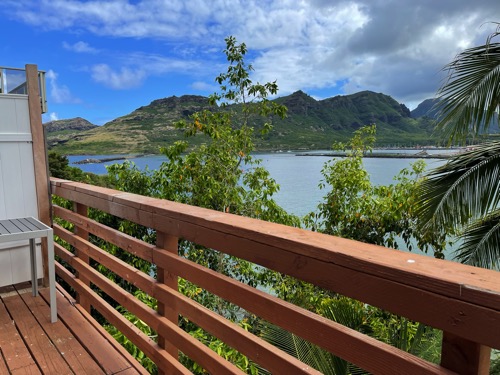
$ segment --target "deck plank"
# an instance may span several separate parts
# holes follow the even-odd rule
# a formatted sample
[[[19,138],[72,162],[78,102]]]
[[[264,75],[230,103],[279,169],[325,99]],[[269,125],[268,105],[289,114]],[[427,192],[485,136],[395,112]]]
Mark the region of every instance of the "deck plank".
[[[115,375],[136,375],[141,372],[139,372],[134,368],[129,368],[127,369],[114,374]],[[150,373],[146,371],[145,373],[148,374]]]
[[[0,349],[2,356],[2,360],[6,362],[8,369],[11,374],[21,373],[32,374],[41,374],[34,360],[26,346],[5,306],[3,302],[4,296],[8,293],[12,293],[12,291],[6,291],[6,287],[1,291],[4,292],[0,297]]]
[[[54,323],[50,322],[49,292],[47,288],[40,289],[40,296],[34,298],[31,293],[31,284],[26,282],[13,286],[0,287],[0,374],[23,375],[55,374],[60,375],[71,374],[148,375],[147,371],[96,322],[84,311],[79,308],[65,291],[58,290],[57,294],[59,320]]]
[[[17,328],[24,341],[35,359],[42,372],[49,374],[73,374],[69,366],[50,340],[22,299],[17,295],[13,295],[3,299],[5,306],[14,320]]]
[[[8,374],[9,372],[6,361],[5,360],[2,354],[1,349],[0,350],[0,374]]]
[[[132,374],[149,375],[150,373],[117,341],[94,319],[91,316],[81,305],[76,304],[76,300],[65,290],[59,285],[57,285],[57,290],[65,299],[65,303],[71,303],[87,321],[89,325],[107,339],[107,340],[113,347],[116,353],[116,356],[120,355],[133,366],[132,367],[115,374]],[[48,290],[43,290],[41,295],[48,304],[49,302],[49,297]]]
[[[114,373],[117,374],[123,375],[136,374],[149,375],[149,372],[119,343],[113,338],[109,342],[116,352],[116,356],[120,355],[127,360],[131,367],[120,372]],[[80,306],[79,311],[87,320],[92,327],[94,329],[102,335],[107,335],[111,337],[107,331],[97,322]]]
[[[98,366],[94,360],[77,339],[75,339],[71,333],[61,320],[51,324],[50,315],[50,308],[41,297],[34,297],[29,293],[20,293],[20,296],[36,318],[38,322],[43,328],[45,332],[75,374],[104,374],[103,370]]]
[[[13,370],[9,371],[11,375],[37,375],[42,374],[36,364],[33,364],[26,367],[17,368]]]
[[[132,367],[130,363],[118,353],[114,347],[94,328],[89,326],[89,323],[78,310],[67,301],[60,293],[56,293],[57,297],[58,314],[62,320],[74,336],[78,339],[82,346],[86,348],[106,374],[117,374],[129,369]],[[45,290],[40,292],[46,299],[48,291]],[[136,370],[134,373],[138,373]]]

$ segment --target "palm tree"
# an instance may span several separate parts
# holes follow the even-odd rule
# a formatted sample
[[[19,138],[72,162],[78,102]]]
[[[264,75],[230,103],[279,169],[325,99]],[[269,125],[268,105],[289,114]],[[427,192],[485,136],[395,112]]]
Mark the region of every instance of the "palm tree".
[[[316,312],[322,316],[357,331],[375,338],[383,342],[437,364],[440,359],[440,353],[441,333],[435,329],[383,311],[347,297],[338,296],[334,298],[323,299],[316,308]],[[261,337],[270,343],[326,375],[366,375],[368,372],[289,332],[279,327],[266,322],[262,322]],[[265,375],[269,373],[265,370],[259,367],[259,374]]]
[[[421,230],[438,232],[444,237],[448,232],[457,235],[461,243],[455,254],[455,258],[463,263],[486,268],[498,269],[500,256],[500,141],[495,141],[476,146],[471,150],[453,157],[448,163],[430,172],[421,187],[420,212]],[[485,45],[468,49],[461,53],[444,69],[448,71],[448,78],[438,92],[440,115],[436,129],[446,136],[450,143],[454,141],[464,141],[466,137],[475,136],[488,130],[491,124],[498,124],[497,110],[500,103],[500,44],[491,41],[500,34],[500,24],[497,24],[497,30],[489,36]]]

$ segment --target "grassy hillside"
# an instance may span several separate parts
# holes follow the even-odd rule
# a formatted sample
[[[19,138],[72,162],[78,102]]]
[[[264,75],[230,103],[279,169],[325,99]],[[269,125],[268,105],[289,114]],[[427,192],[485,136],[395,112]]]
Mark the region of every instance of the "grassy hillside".
[[[377,127],[377,139],[379,145],[401,145],[432,144],[431,134],[433,123],[429,118],[412,118],[408,109],[387,95],[366,91],[344,96],[338,96],[318,101],[301,91],[275,100],[288,107],[288,114],[285,119],[271,118],[275,128],[264,138],[256,141],[259,150],[317,149],[329,148],[334,141],[341,141],[350,138],[353,131],[364,125],[375,123]],[[188,119],[192,113],[206,109],[220,110],[209,106],[207,97],[187,95],[180,97],[172,97],[156,100],[146,106],[141,107],[129,114],[118,118],[100,127],[95,127],[88,130],[71,132],[67,138],[61,140],[53,139],[53,134],[49,133],[49,142],[55,150],[67,154],[158,153],[159,148],[184,137],[182,132],[174,128],[173,124],[180,119]],[[257,129],[263,125],[265,119],[252,117],[249,122]],[[232,111],[237,119],[241,115],[240,106],[229,106],[225,110]],[[195,141],[202,142],[202,137],[197,137]]]
[[[57,120],[51,121],[44,124],[45,129],[48,135],[48,141],[49,147],[62,143],[66,142],[70,139],[81,133],[99,127],[93,124],[86,120],[80,117],[72,118],[73,119]]]

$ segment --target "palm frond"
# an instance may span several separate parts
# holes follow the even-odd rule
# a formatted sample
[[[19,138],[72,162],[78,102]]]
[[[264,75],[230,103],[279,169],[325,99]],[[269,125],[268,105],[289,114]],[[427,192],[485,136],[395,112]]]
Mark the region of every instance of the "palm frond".
[[[475,221],[468,226],[462,234],[463,242],[454,253],[455,259],[463,263],[479,267],[494,269],[500,269],[500,208],[498,208],[484,217]]]
[[[312,367],[325,374],[338,375],[365,375],[367,372],[357,367],[319,347],[279,327],[267,322],[263,322],[261,329],[261,337],[268,342]],[[319,313],[326,318],[363,333],[371,333],[371,329],[366,322],[366,311],[363,303],[344,297],[333,298],[318,306]],[[264,374],[266,370],[260,369],[260,372]]]
[[[371,334],[372,330],[366,321],[366,309],[364,304],[360,302],[344,296],[338,296],[338,298],[330,300],[321,307],[321,315],[333,321],[365,334]]]
[[[492,120],[497,119],[496,111],[500,102],[500,43],[491,43],[489,38],[488,44],[468,49],[458,55],[452,62],[445,66],[444,70],[448,70],[448,77],[446,81],[438,91],[438,96],[440,100],[437,105],[439,119],[436,129],[451,141],[463,141],[470,134],[476,135],[483,130],[487,130]],[[490,38],[497,35],[493,34]]]
[[[442,332],[429,326],[419,323],[415,336],[414,336],[409,349],[408,352],[421,358],[433,363],[440,363],[441,352]]]
[[[269,323],[264,323],[261,335],[263,339],[290,355],[295,357],[312,367],[325,374],[338,375],[347,375],[348,363],[335,357],[328,352],[293,334],[279,327]],[[260,373],[266,373],[261,368]]]
[[[445,231],[451,228],[459,228],[465,225],[470,221],[488,214],[492,210],[498,206],[500,199],[500,142],[491,142],[476,147],[476,149],[457,155],[447,163],[429,172],[426,179],[422,183],[420,187],[420,196],[417,209],[419,214],[421,230],[434,230]]]

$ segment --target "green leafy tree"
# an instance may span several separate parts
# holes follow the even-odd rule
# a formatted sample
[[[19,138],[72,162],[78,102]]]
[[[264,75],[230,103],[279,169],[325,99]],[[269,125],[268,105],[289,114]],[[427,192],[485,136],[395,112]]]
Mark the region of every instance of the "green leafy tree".
[[[116,164],[107,169],[113,185],[122,190],[179,202],[220,211],[296,226],[300,225],[300,220],[280,207],[272,198],[279,188],[278,184],[251,154],[254,150],[255,129],[249,124],[250,116],[255,115],[268,117],[272,115],[284,117],[286,113],[286,107],[269,101],[268,96],[276,94],[278,89],[275,82],[262,84],[252,82],[249,75],[253,68],[245,63],[244,59],[247,49],[244,43],[238,44],[234,37],[227,37],[225,53],[229,64],[227,71],[215,79],[221,86],[220,93],[212,94],[209,99],[214,107],[213,111],[203,111],[192,115],[190,121],[181,121],[175,125],[179,128],[184,129],[187,139],[200,136],[204,137],[204,144],[190,146],[187,140],[177,142],[160,150],[167,158],[156,171],[141,171],[132,163]],[[227,257],[215,250],[202,248],[194,244],[183,242],[180,247],[182,255],[206,266],[251,284],[264,279],[256,274],[256,269],[243,260]],[[218,111],[217,103],[230,109],[226,111]],[[272,126],[268,123],[261,130],[265,133]]]
[[[222,90],[209,98],[215,109],[193,114],[190,120],[176,125],[185,131],[186,140],[161,149],[168,159],[156,171],[142,171],[132,164],[114,165],[107,170],[114,186],[122,190],[176,201],[230,213],[298,226],[299,220],[279,207],[272,198],[279,188],[269,174],[251,154],[254,150],[255,129],[250,125],[254,116],[283,116],[286,109],[268,100],[268,96],[277,93],[276,83],[253,84],[250,78],[251,66],[243,62],[247,47],[231,37],[226,39],[226,54],[229,64],[227,71],[216,78]],[[331,188],[318,212],[309,214],[306,223],[315,230],[374,243],[396,245],[396,237],[400,236],[409,242],[413,234],[412,202],[415,184],[411,174],[420,174],[423,166],[419,165],[401,175],[397,183],[388,187],[372,186],[362,164],[362,156],[371,150],[374,141],[375,127],[358,130],[350,143],[338,146],[349,151],[349,158],[325,165],[323,187]],[[383,331],[383,321],[387,316],[361,303],[331,293],[282,275],[257,268],[248,262],[182,240],[179,245],[180,255],[253,286],[266,285],[278,296],[366,333],[379,335],[382,340],[398,342],[407,350],[413,345],[416,330],[414,322],[405,323],[392,316],[394,334]],[[262,335],[271,340],[268,327],[262,327],[243,311],[181,278],[178,289],[184,294],[256,333],[262,330]],[[257,365],[181,316],[180,326],[246,372],[255,373]],[[334,365],[340,374],[352,370],[352,366],[337,358],[304,343],[290,334],[283,334],[279,336],[289,343],[298,343],[309,351],[296,352],[297,357],[321,369],[326,369]],[[184,355],[180,360],[195,373],[204,373],[203,369]],[[204,142],[193,145],[188,141],[201,136]],[[127,346],[129,342],[114,331],[114,335]],[[140,326],[140,321],[128,313],[128,319]],[[134,352],[137,357],[149,364],[140,352]],[[219,111],[215,104],[227,107],[228,111]],[[260,129],[265,134],[271,125],[267,124]],[[150,298],[145,301],[152,306],[157,302]],[[145,326],[140,328],[154,336]],[[155,241],[153,236],[146,240]]]
[[[436,257],[442,257],[443,244],[437,236],[422,236],[416,229],[416,215],[414,207],[419,191],[420,178],[425,166],[424,162],[417,162],[411,168],[401,171],[395,179],[395,183],[388,186],[375,186],[371,184],[368,174],[363,165],[363,156],[372,151],[376,133],[375,124],[357,129],[350,141],[333,145],[335,149],[345,151],[347,157],[327,162],[322,170],[323,178],[319,187],[327,191],[323,202],[318,205],[318,210],[307,215],[304,221],[309,228],[325,233],[370,243],[397,248],[402,241],[410,251],[415,245],[424,250],[434,248]],[[379,309],[284,275],[274,274],[273,291],[279,297],[391,345],[434,362],[438,362],[440,354],[440,332],[419,323],[383,311]],[[263,324],[262,337],[297,358],[326,374],[365,374],[366,372],[310,343],[273,325]]]
[[[192,145],[187,141],[179,141],[160,150],[168,158],[156,171],[141,171],[130,163],[116,164],[108,168],[108,173],[114,186],[120,189],[137,193],[176,201],[210,209],[294,225],[299,225],[299,218],[289,214],[275,203],[272,197],[280,188],[266,169],[260,166],[260,161],[250,154],[254,151],[255,130],[249,122],[250,117],[256,115],[267,117],[278,116],[283,118],[286,114],[286,108],[269,100],[267,96],[276,94],[278,90],[276,82],[261,84],[252,82],[250,78],[252,66],[245,63],[244,59],[247,49],[244,43],[238,44],[234,37],[227,37],[225,53],[229,64],[227,71],[219,75],[216,80],[220,85],[220,92],[210,96],[209,101],[214,107],[213,111],[204,111],[193,114],[190,121],[180,121],[175,126],[184,130],[187,139],[202,136],[204,142],[200,145]],[[264,134],[272,128],[269,121],[260,129]],[[220,112],[217,104],[230,110]]]
[[[421,187],[421,197],[419,201],[419,213],[421,220],[420,230],[426,233],[434,233],[445,237],[449,234],[455,234],[461,243],[455,253],[455,258],[460,262],[485,268],[500,269],[500,210],[499,206],[500,194],[500,142],[495,141],[476,146],[471,150],[454,156],[448,163],[430,172]],[[463,141],[469,136],[477,136],[481,131],[485,132],[492,123],[498,125],[497,109],[500,102],[500,44],[492,42],[500,33],[498,27],[484,45],[468,49],[458,55],[446,68],[449,72],[448,79],[439,91],[441,115],[437,127],[450,141]]]
[[[67,157],[51,150],[48,154],[49,171],[51,176],[54,177],[67,179],[70,177],[69,168],[69,161]]]
[[[104,186],[108,186],[108,181],[106,176],[102,176],[91,173],[83,172],[80,168],[74,167],[69,166],[69,161],[67,157],[54,151],[50,151],[48,154],[48,160],[49,170],[50,176],[75,181],[83,182],[95,185]]]
[[[113,186],[121,190],[174,201],[225,212],[296,226],[300,225],[300,219],[289,214],[272,199],[279,187],[269,173],[251,153],[255,150],[254,141],[257,134],[250,120],[256,116],[264,116],[268,121],[274,116],[285,117],[287,108],[270,101],[268,97],[277,93],[278,88],[276,82],[261,84],[252,82],[250,74],[253,69],[244,59],[247,49],[244,43],[239,44],[234,37],[227,37],[225,53],[229,64],[227,71],[215,78],[220,85],[220,92],[210,96],[209,100],[214,109],[193,114],[188,121],[181,121],[175,126],[185,131],[186,139],[160,149],[167,158],[156,171],[140,170],[130,162],[108,167],[108,175]],[[180,255],[253,286],[263,285],[270,282],[272,273],[264,269],[256,267],[251,263],[181,239],[179,246]],[[249,326],[247,315],[237,307],[182,279],[178,281],[180,291],[196,301],[245,327]],[[179,325],[245,371],[254,373],[255,367],[248,359],[205,332],[183,317]],[[182,362],[196,373],[204,373],[203,369],[186,357],[181,357]],[[264,134],[272,128],[269,121],[259,129]],[[188,142],[196,137],[202,137],[202,142]],[[220,111],[219,107],[226,107],[226,111]]]
[[[403,242],[410,251],[415,245],[424,252],[433,247],[436,256],[441,257],[445,243],[438,237],[422,235],[416,228],[416,214],[414,208],[419,192],[418,188],[425,165],[422,161],[416,162],[408,169],[403,169],[395,178],[395,183],[387,186],[381,185],[373,185],[363,164],[363,157],[367,152],[371,152],[375,140],[376,126],[372,125],[361,128],[354,132],[353,138],[345,144],[335,144],[334,149],[346,151],[346,157],[327,162],[322,171],[323,179],[320,183],[319,188],[327,191],[323,202],[318,205],[317,211],[308,214],[305,221],[308,227],[324,233],[365,242],[396,248]]]

